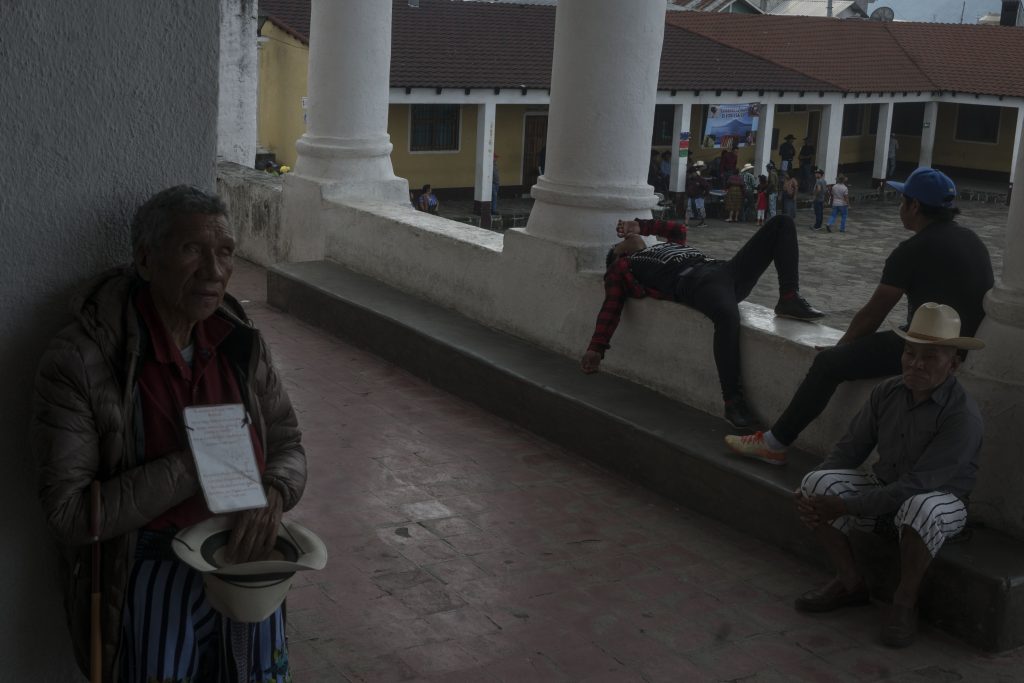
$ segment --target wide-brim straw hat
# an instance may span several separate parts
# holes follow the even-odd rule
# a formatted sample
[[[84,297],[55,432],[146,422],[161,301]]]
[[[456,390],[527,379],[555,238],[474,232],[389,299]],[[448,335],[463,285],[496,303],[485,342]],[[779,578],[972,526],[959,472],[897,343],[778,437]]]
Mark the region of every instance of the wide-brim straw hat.
[[[321,569],[326,565],[327,557],[326,547],[322,540],[311,531],[293,522],[282,522],[270,559],[260,561],[232,564],[225,558],[234,521],[229,516],[217,516],[182,530],[175,537],[173,547],[181,561],[203,574],[206,596],[212,607],[235,622],[258,623],[269,617],[283,601],[290,587],[296,571]]]
[[[902,338],[911,343],[954,347],[958,349],[974,350],[984,348],[984,342],[977,338],[960,336],[961,320],[956,310],[947,305],[930,302],[921,305],[915,312],[908,330],[904,331],[895,326],[894,332]]]
[[[744,172],[748,170],[750,170],[754,168],[753,164],[749,163],[746,163],[740,170],[740,172]]]

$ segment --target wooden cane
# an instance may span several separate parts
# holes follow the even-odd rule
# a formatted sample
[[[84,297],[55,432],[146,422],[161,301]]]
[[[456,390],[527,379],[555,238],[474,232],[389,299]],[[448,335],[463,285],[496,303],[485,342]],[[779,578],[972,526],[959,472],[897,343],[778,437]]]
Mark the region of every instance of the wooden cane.
[[[102,683],[102,656],[100,562],[100,543],[99,539],[101,510],[100,495],[101,487],[98,480],[94,480],[91,485],[90,494],[90,533],[92,537],[91,609],[90,632],[90,683]]]

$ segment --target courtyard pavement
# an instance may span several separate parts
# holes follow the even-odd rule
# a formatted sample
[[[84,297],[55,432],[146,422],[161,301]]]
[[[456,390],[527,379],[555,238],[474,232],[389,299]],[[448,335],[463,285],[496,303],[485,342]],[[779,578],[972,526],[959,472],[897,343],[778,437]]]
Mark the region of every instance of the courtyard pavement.
[[[813,617],[792,610],[793,596],[826,580],[825,574],[774,548],[663,499],[541,439],[429,385],[398,368],[267,306],[264,270],[239,261],[231,289],[266,335],[298,413],[309,463],[309,481],[303,501],[287,516],[312,528],[326,541],[330,557],[325,571],[299,574],[287,602],[293,680],[303,683],[359,681],[616,681],[757,681],[1020,681],[1024,650],[988,656],[926,626],[916,645],[899,653],[876,644],[878,606]],[[814,254],[857,254],[886,235],[867,235],[866,219],[857,208],[849,235],[801,235],[802,245]],[[722,224],[694,234],[694,243],[726,248],[753,228]]]

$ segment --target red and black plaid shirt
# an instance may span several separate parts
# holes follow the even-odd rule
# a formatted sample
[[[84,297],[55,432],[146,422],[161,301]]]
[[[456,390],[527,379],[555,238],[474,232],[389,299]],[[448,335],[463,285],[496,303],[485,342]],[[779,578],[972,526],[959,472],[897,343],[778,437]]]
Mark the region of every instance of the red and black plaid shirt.
[[[587,349],[603,353],[610,347],[610,340],[616,329],[627,297],[640,298],[647,296],[658,299],[671,298],[672,292],[665,293],[646,287],[637,281],[631,270],[628,256],[621,256],[608,267],[605,276],[605,298],[598,316],[595,331]],[[685,246],[687,237],[687,229],[684,223],[676,221],[652,220],[640,220],[641,234],[647,236],[652,235],[663,238],[667,241]]]

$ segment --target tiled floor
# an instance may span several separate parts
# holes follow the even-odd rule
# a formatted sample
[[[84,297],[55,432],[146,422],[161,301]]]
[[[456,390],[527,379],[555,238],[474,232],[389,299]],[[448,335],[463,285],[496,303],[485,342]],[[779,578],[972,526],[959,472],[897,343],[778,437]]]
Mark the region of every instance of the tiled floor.
[[[239,262],[231,288],[267,336],[299,415],[309,459],[309,484],[301,504],[290,515],[323,536],[331,556],[325,571],[300,575],[288,598],[291,661],[295,680],[301,683],[352,681],[907,681],[1021,681],[1024,651],[989,657],[927,627],[916,646],[898,653],[874,644],[879,611],[874,606],[816,618],[797,614],[790,607],[793,595],[824,580],[825,575],[762,543],[663,500],[477,408],[437,390],[397,368],[267,307],[261,269]]]

